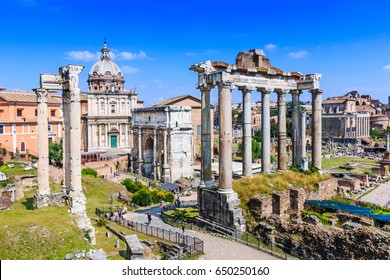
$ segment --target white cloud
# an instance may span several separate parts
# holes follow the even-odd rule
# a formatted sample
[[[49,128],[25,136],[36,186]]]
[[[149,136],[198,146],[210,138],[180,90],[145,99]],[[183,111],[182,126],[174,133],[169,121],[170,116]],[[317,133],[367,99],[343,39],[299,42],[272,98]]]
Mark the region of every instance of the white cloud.
[[[143,59],[147,58],[147,54],[145,52],[141,51],[138,53],[127,52],[123,51],[118,53],[117,56],[119,60],[128,60]]]
[[[121,67],[121,71],[124,73],[128,73],[131,74],[139,72],[140,70],[137,68],[126,65],[125,65]]]
[[[290,57],[298,59],[306,57],[309,55],[309,52],[305,51],[300,51],[296,52],[292,52],[290,53],[289,54]]]
[[[196,53],[188,52],[183,55],[191,57],[193,56],[196,56],[197,54]]]
[[[271,43],[266,45],[265,44],[265,49],[269,51],[272,51],[276,49],[277,47],[277,45]]]
[[[390,71],[390,64],[386,65],[381,69],[388,71]]]
[[[73,60],[90,61],[95,61],[99,59],[100,58],[100,54],[98,53],[92,53],[88,51],[72,51],[66,53],[66,58],[69,59]]]

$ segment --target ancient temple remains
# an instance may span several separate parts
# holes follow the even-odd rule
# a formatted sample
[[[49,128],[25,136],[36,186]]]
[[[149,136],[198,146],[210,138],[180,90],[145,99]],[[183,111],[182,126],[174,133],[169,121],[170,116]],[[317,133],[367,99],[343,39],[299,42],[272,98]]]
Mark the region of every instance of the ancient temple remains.
[[[285,72],[271,65],[269,59],[265,58],[262,50],[251,50],[247,52],[241,52],[237,55],[236,64],[232,65],[222,62],[204,62],[190,66],[190,70],[198,72],[198,79],[197,88],[201,91],[202,109],[202,140],[201,185],[198,192],[198,202],[200,213],[200,220],[212,227],[219,226],[231,232],[243,231],[244,220],[237,195],[232,188],[232,130],[231,93],[234,88],[238,88],[243,94],[244,131],[243,136],[243,176],[252,176],[251,135],[251,92],[255,90],[261,94],[262,106],[262,173],[266,174],[271,172],[270,96],[271,92],[276,92],[278,99],[278,170],[287,170],[286,131],[286,94],[291,93],[292,99],[293,113],[292,117],[293,127],[293,164],[303,169],[307,168],[306,159],[305,113],[300,112],[300,95],[303,90],[309,90],[312,95],[312,166],[321,169],[321,133],[322,91],[319,86],[320,74],[310,74],[306,75],[296,72]],[[211,170],[211,155],[210,92],[214,87],[218,87],[219,113],[220,126],[219,131],[219,182],[218,187],[213,184]]]

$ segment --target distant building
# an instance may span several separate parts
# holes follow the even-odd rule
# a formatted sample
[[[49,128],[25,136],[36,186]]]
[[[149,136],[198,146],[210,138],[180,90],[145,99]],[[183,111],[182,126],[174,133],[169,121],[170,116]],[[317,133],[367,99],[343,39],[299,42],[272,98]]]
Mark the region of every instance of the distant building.
[[[37,155],[37,142],[36,137],[37,115],[37,97],[35,93],[27,92],[9,92],[4,89],[0,90],[0,148],[5,148],[7,151],[15,153]],[[62,136],[63,123],[62,112],[62,97],[54,93],[49,91],[48,100],[48,107],[47,111],[48,123],[48,141],[58,141]]]
[[[191,106],[191,118],[193,127],[194,135],[194,148],[193,150],[194,160],[200,159],[201,155],[201,100],[193,96],[189,95],[183,95],[168,99],[153,105],[154,106]],[[214,106],[211,106],[210,111],[211,109],[211,124],[215,123],[214,122]],[[211,131],[211,139],[215,139],[214,138],[213,128]],[[213,154],[213,147],[211,150]]]
[[[133,110],[133,125],[134,141],[131,156],[131,168],[133,172],[164,182],[173,182],[183,177],[194,177],[193,140],[194,131],[191,116],[191,107],[187,106],[160,106],[158,107],[152,107],[138,108]]]

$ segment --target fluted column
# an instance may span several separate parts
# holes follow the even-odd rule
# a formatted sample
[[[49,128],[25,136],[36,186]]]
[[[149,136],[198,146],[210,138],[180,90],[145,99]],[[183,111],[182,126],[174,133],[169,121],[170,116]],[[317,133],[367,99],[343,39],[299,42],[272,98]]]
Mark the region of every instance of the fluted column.
[[[66,92],[64,91],[62,96],[63,112],[64,125],[63,148],[63,161],[64,179],[64,183],[62,187],[64,192],[69,195],[70,191],[71,179],[70,160],[70,147],[71,143],[70,130],[71,125],[70,124],[70,113],[71,115],[70,106],[71,101],[70,99],[70,95]]]
[[[291,91],[292,99],[292,134],[293,154],[293,158],[292,163],[298,167],[299,167],[301,163],[300,156],[300,148],[299,141],[300,135],[299,128],[299,124],[300,102],[300,97],[301,91],[297,90],[293,90]]]
[[[201,180],[204,185],[209,186],[212,184],[212,168],[211,151],[212,147],[211,136],[211,122],[210,99],[210,92],[212,88],[211,86],[199,86],[201,93]]]
[[[60,68],[64,82],[63,87],[63,96],[68,102],[70,99],[70,114],[64,117],[69,118],[70,127],[69,131],[65,131],[70,135],[70,166],[69,164],[70,172],[70,191],[69,195],[71,198],[71,210],[72,214],[86,214],[86,200],[82,189],[81,180],[81,137],[80,120],[81,116],[80,101],[80,89],[78,85],[78,76],[84,67],[77,65],[68,65],[70,66]]]
[[[320,170],[322,167],[322,110],[322,89],[317,89],[315,90],[311,90],[312,96],[312,147],[313,145],[312,154],[312,166]]]
[[[278,102],[278,169],[281,170],[286,170],[287,168],[287,158],[286,139],[287,135],[286,120],[286,92],[281,90],[277,90]]]
[[[243,172],[243,176],[249,177],[252,176],[252,140],[251,109],[251,92],[254,88],[243,87],[239,87],[239,90],[242,91],[243,101],[242,100],[243,108],[243,130],[242,153],[243,159],[242,164]]]
[[[301,112],[300,115],[300,127],[299,129],[301,134],[300,137],[301,142],[300,140],[301,162],[301,168],[302,170],[306,170],[307,168],[306,160],[307,162],[306,155],[306,114],[307,116],[306,112]]]
[[[47,107],[47,103],[48,91],[45,89],[34,89],[35,93],[37,96],[37,134],[37,142],[38,164],[38,195],[43,196],[50,194],[49,173],[49,158],[48,135],[48,128]]]
[[[232,122],[231,95],[232,87],[231,83],[226,82],[222,82],[218,85],[219,111],[219,120],[220,124],[219,131],[219,188],[218,192],[223,193],[233,193],[232,186]]]
[[[271,171],[271,166],[270,155],[271,145],[270,122],[270,91],[263,88],[262,88],[258,90],[261,92],[262,105],[262,124],[261,122],[262,130],[262,158],[261,162],[262,166],[262,172],[263,174],[270,173]]]
[[[163,167],[163,172],[164,182],[170,182],[170,170],[168,162],[168,133],[165,129],[164,132],[163,144],[164,148],[163,155],[164,160]]]

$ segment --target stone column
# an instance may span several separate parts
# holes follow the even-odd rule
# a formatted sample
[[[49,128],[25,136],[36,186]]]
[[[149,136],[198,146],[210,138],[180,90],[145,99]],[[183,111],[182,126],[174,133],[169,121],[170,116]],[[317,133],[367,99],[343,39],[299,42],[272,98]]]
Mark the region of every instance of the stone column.
[[[70,147],[71,143],[70,130],[71,125],[70,124],[70,113],[71,115],[70,106],[71,101],[70,99],[70,95],[66,92],[64,91],[62,95],[63,112],[64,126],[64,133],[63,140],[64,138],[63,149],[63,161],[64,179],[63,190],[68,196],[70,192],[71,179],[70,160]]]
[[[297,90],[293,90],[291,91],[292,99],[292,136],[293,152],[293,156],[292,163],[298,167],[299,167],[301,163],[299,139],[300,134],[299,129],[299,123],[300,101],[300,97],[301,91]]]
[[[287,170],[287,148],[286,150],[287,143],[286,136],[287,138],[286,117],[286,92],[282,90],[277,90],[278,102],[278,170]]]
[[[322,109],[322,89],[314,89],[316,90],[311,90],[312,96],[312,153],[312,166],[317,168],[321,171],[322,165]]]
[[[262,160],[262,172],[263,174],[270,173],[271,171],[271,164],[270,157],[271,159],[270,152],[271,148],[270,121],[270,91],[263,88],[259,89],[260,93],[261,91],[262,105]]]
[[[154,128],[153,133],[153,159],[152,164],[153,168],[154,180],[158,180],[157,172],[158,168],[157,162],[158,164],[157,151],[157,132],[156,128]]]
[[[306,153],[306,112],[301,112],[300,115],[300,120],[299,124],[300,124],[299,130],[301,134],[300,137],[300,149],[299,149],[301,152],[301,163],[300,168],[303,170],[307,170],[308,168]]]
[[[141,175],[142,175],[142,165],[143,161],[142,152],[142,131],[141,127],[139,127],[138,132],[138,174]]]
[[[232,186],[232,119],[231,96],[232,87],[231,83],[222,82],[218,84],[219,112],[219,178],[219,193],[233,193]]]
[[[70,169],[70,191],[69,195],[71,199],[70,201],[71,213],[74,214],[86,214],[86,199],[83,193],[81,182],[81,138],[80,119],[81,115],[80,100],[80,90],[78,86],[78,76],[84,67],[76,65],[71,65],[66,67],[62,67],[60,70],[64,81],[63,88],[63,96],[66,101],[70,100],[70,114],[65,118],[68,118],[70,125],[70,130],[65,132],[70,136],[70,160],[69,165],[64,167]]]
[[[243,97],[243,102],[242,100],[243,108],[243,136],[242,147],[243,163],[242,161],[243,176],[250,177],[252,176],[252,136],[251,113],[251,92],[253,88],[244,87],[240,87],[239,90],[242,91]]]
[[[170,182],[170,170],[168,162],[168,142],[167,144],[168,138],[168,133],[165,129],[164,131],[164,135],[163,142],[164,149],[163,154],[164,159],[163,168],[163,172],[164,182]]]
[[[211,152],[212,147],[211,136],[211,122],[210,99],[210,92],[212,88],[211,86],[199,86],[201,93],[201,176],[202,184],[208,186],[213,185],[212,174],[212,167]]]
[[[37,112],[37,151],[39,159],[38,160],[38,196],[46,196],[50,194],[49,173],[49,158],[48,135],[48,125],[47,108],[47,104],[48,90],[39,88],[34,90],[37,97]],[[43,199],[43,204],[38,206],[43,207],[50,205],[48,199]]]
[[[110,147],[109,144],[110,144],[108,136],[109,128],[109,124],[106,124],[105,127],[105,147],[109,148]]]

